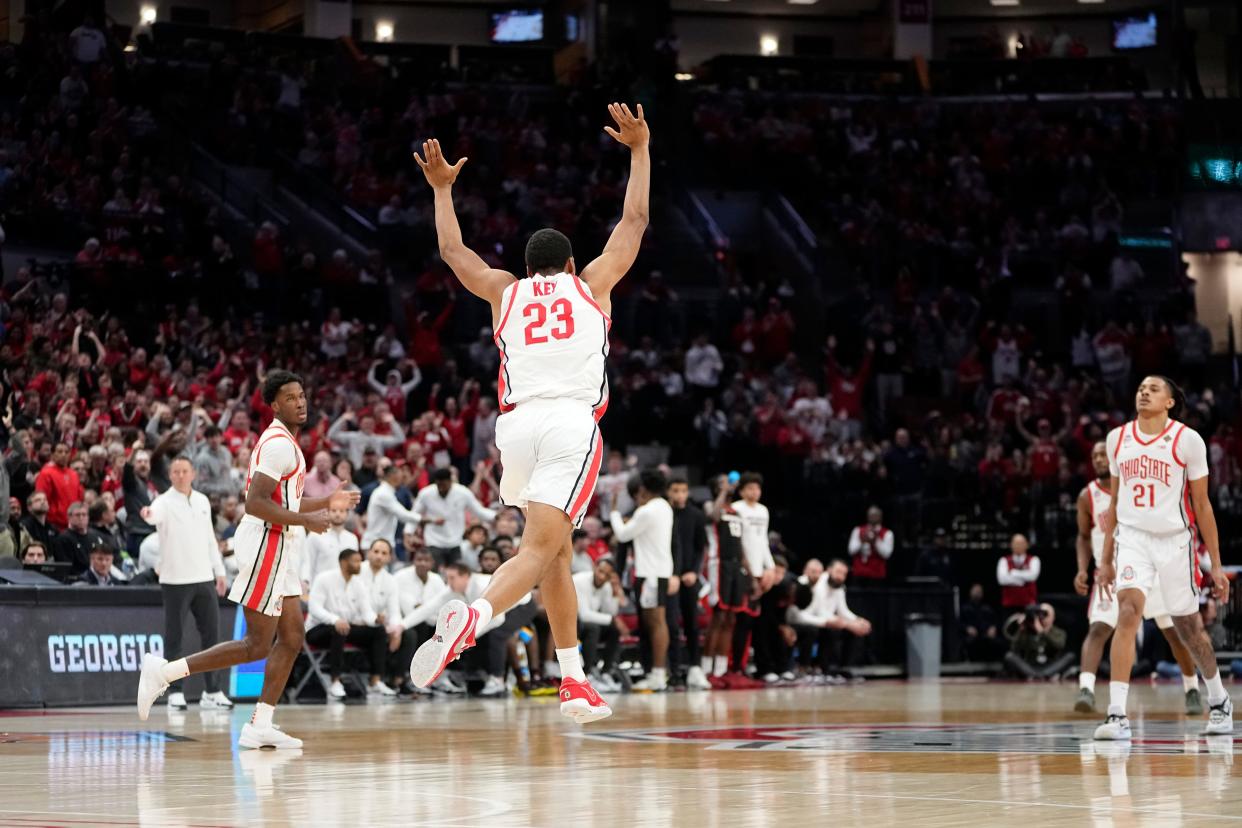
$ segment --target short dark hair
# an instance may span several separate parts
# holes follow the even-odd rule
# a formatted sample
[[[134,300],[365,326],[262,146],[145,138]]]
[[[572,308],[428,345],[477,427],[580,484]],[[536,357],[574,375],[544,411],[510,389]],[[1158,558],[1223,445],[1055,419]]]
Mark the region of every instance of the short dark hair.
[[[384,469],[383,473],[383,477],[387,478],[392,474],[401,472],[402,468],[394,463],[389,465]]]
[[[739,492],[749,484],[756,484],[763,487],[763,477],[760,473],[754,472],[746,472],[740,475],[737,486]]]
[[[447,565],[446,570],[451,570],[455,571],[459,574],[466,575],[471,575],[472,571],[468,566],[460,562],[455,562]]]
[[[361,555],[361,550],[347,547],[341,550],[338,555],[338,563],[343,561],[355,554]]]
[[[208,425],[204,432],[204,437],[208,439],[221,435],[222,431],[215,425]]]
[[[775,555],[773,558],[774,566],[789,569],[789,563],[786,557],[782,555]]]
[[[657,469],[647,469],[640,472],[640,480],[642,487],[649,492],[658,496],[663,495],[667,488],[667,482],[664,474]]]
[[[438,467],[430,475],[431,480],[436,483],[447,480],[452,481],[452,471],[447,467]]]
[[[799,609],[806,609],[811,603],[813,596],[811,585],[798,582],[794,590],[794,605]]]
[[[193,461],[188,455],[184,454],[180,454],[174,457],[173,457],[169,464],[171,468],[172,463],[180,462],[184,462],[190,464],[193,468]]]
[[[24,557],[27,551],[33,547],[38,547],[44,551],[45,557],[49,552],[47,544],[41,541],[33,540],[23,547],[20,553],[20,557]]]
[[[394,550],[392,542],[384,538],[376,538],[368,548],[368,551],[376,545],[381,543],[385,545],[388,549],[389,554],[392,555]]]
[[[493,546],[487,546],[479,551],[479,558],[481,559],[483,555],[490,552],[494,554],[503,561],[503,555],[499,549]]]
[[[583,530],[579,529],[573,529],[571,536],[571,542],[575,542],[581,539],[588,537],[588,533]]]
[[[499,543],[504,542],[513,543],[514,541],[513,537],[509,535],[496,535],[491,541],[491,546],[496,547]]]
[[[841,557],[834,557],[829,560],[826,568],[830,568],[838,564],[844,565],[848,568],[850,563],[845,559]]]
[[[1174,405],[1168,412],[1168,416],[1173,419],[1177,419],[1183,414],[1186,407],[1186,395],[1182,388],[1170,378],[1164,375],[1150,375],[1161,380],[1165,385],[1170,395],[1174,400]]]
[[[667,482],[667,486],[670,488],[674,485],[689,485],[688,479],[683,475],[678,474],[670,477]]]
[[[102,519],[108,508],[107,503],[102,500],[97,500],[88,508],[89,521],[96,522]]]
[[[267,374],[263,381],[262,394],[263,401],[269,406],[274,402],[282,387],[291,383],[296,383],[304,387],[303,379],[295,373],[282,369],[275,369]]]
[[[571,241],[562,233],[550,227],[534,232],[528,241],[525,252],[525,261],[530,273],[540,273],[546,270],[561,270],[573,255]]]

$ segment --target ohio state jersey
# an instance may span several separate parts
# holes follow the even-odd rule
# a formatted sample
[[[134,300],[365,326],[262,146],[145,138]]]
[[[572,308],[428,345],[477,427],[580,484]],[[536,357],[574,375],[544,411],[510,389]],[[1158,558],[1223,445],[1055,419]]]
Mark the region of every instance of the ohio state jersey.
[[[1190,529],[1194,521],[1188,483],[1208,476],[1206,445],[1198,432],[1171,418],[1159,435],[1144,435],[1135,420],[1111,431],[1107,439],[1111,475],[1117,479],[1117,516],[1118,524],[1158,535],[1166,535]]]
[[[1105,535],[1103,528],[1112,499],[1111,493],[1097,480],[1090,481],[1085,489],[1090,501],[1092,526],[1091,531],[1091,540],[1094,559],[1097,567],[1101,564]]]
[[[247,492],[256,471],[277,481],[277,485],[271,496],[273,501],[289,511],[298,512],[303,494],[306,475],[306,466],[303,454],[291,433],[278,418],[273,420],[261,435],[251,454],[246,483]],[[289,532],[302,528],[267,524],[261,519],[247,513],[241,521],[256,523],[280,532]]]
[[[561,273],[549,276],[538,275],[519,279],[502,293],[500,321],[493,337],[501,353],[498,382],[499,409],[503,414],[530,399],[579,400],[591,406],[598,421],[608,406],[608,389],[605,362],[609,347],[608,337],[611,321],[594,299],[588,286],[574,274]]]

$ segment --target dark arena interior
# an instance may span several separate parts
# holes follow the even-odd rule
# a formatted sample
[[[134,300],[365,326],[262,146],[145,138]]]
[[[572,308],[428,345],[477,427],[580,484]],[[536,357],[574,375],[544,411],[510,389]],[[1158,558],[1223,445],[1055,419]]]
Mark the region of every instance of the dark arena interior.
[[[1211,826],[1242,820],[1232,709],[1242,662],[1242,198],[1242,3],[1231,0],[29,0],[0,0],[0,822],[4,826],[767,826],[776,824]]]

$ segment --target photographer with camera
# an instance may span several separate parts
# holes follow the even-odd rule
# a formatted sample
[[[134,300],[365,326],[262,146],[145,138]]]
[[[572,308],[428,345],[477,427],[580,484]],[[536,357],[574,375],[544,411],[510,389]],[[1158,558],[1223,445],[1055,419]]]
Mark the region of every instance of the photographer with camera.
[[[1027,605],[1012,641],[1010,652],[1006,654],[1004,661],[1008,670],[1021,677],[1045,680],[1057,677],[1073,664],[1075,654],[1065,651],[1067,638],[1066,632],[1055,625],[1055,612],[1049,603]]]

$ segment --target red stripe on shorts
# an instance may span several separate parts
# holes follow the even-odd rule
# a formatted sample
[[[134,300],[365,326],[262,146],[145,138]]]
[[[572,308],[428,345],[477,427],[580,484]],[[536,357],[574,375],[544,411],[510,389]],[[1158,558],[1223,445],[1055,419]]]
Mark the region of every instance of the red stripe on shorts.
[[[271,576],[278,545],[282,537],[281,532],[274,526],[273,530],[269,532],[269,539],[262,555],[262,561],[254,589],[243,605],[253,610],[259,611],[263,596],[266,591],[267,583]]]
[[[602,436],[597,436],[596,447],[587,475],[581,489],[568,514],[572,521],[586,505],[594,490],[602,461]]]

